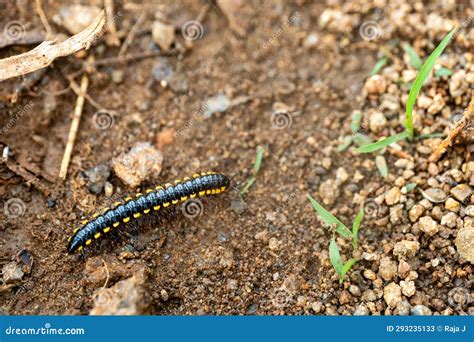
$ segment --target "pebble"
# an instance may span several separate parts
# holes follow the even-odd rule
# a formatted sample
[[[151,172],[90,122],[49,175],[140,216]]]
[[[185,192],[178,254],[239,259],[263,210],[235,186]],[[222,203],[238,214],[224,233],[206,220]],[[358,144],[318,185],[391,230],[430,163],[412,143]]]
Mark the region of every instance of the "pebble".
[[[455,242],[456,248],[461,257],[468,261],[472,264],[474,264],[474,224],[473,220],[465,219],[464,223],[464,227],[460,228],[457,234]]]
[[[388,191],[385,195],[385,202],[390,206],[396,204],[400,201],[401,193],[400,189],[398,187],[394,187]]]
[[[460,184],[450,190],[451,195],[452,194],[454,198],[461,202],[466,203],[467,199],[471,197],[472,191],[469,185],[465,184]]]
[[[20,281],[24,275],[21,265],[20,265],[14,261],[5,264],[2,268],[3,282],[6,284],[10,283],[14,283]]]
[[[397,305],[394,311],[394,314],[398,315],[402,315],[405,316],[410,314],[410,310],[411,306],[409,302],[405,300],[401,300]]]
[[[451,228],[453,228],[456,226],[457,216],[455,213],[451,212],[450,212],[441,217],[441,225]]]
[[[175,40],[175,30],[174,26],[166,24],[158,20],[155,20],[152,25],[152,35],[153,39],[158,46],[165,51],[169,51],[170,48]]]
[[[414,295],[416,291],[415,285],[414,281],[407,281],[402,280],[400,283],[401,290],[404,296],[410,297]]]
[[[269,249],[273,251],[277,250],[278,249],[279,241],[275,238],[273,237],[269,239]]]
[[[371,261],[375,261],[379,259],[379,257],[377,253],[372,253],[364,252],[362,253],[362,257],[364,260]]]
[[[364,85],[364,90],[369,94],[383,94],[387,88],[387,84],[383,76],[378,75],[374,75],[369,77],[366,81]]]
[[[109,288],[103,288],[97,291],[94,296],[94,303],[89,315],[140,315],[145,314],[147,310],[146,303],[150,302],[145,299],[146,295],[144,287],[145,279],[145,273],[143,269],[142,271],[127,279],[118,282],[113,286]]]
[[[459,202],[454,199],[450,197],[446,200],[445,204],[445,208],[450,211],[454,212],[458,212],[459,211],[461,206]]]
[[[416,204],[410,209],[409,214],[409,218],[411,222],[416,222],[419,218],[424,213],[425,209],[422,205],[418,204]]]
[[[432,313],[430,309],[424,305],[415,305],[411,310],[411,315],[420,316],[432,315]]]
[[[370,130],[374,133],[378,133],[381,131],[385,128],[387,124],[387,120],[383,114],[383,113],[380,112],[376,110],[370,114],[369,119],[369,124]]]
[[[375,273],[371,270],[369,269],[365,269],[367,270],[364,270],[363,274],[366,279],[371,280],[375,280],[377,277]]]
[[[400,260],[399,262],[398,269],[398,275],[401,277],[399,278],[405,279],[409,274],[411,270],[411,266],[404,260]]]
[[[396,276],[397,272],[397,265],[391,258],[386,256],[386,257],[381,258],[380,262],[379,271],[380,276],[385,280],[388,281],[392,279]]]
[[[112,80],[115,84],[119,84],[123,82],[124,78],[124,71],[120,69],[116,69],[118,70],[113,70],[111,76]]]
[[[160,292],[161,299],[166,302],[167,300],[168,302],[169,296],[166,290],[164,289],[163,288]]]
[[[355,285],[351,284],[349,287],[349,292],[353,295],[357,297],[361,296],[361,292],[359,287]]]
[[[100,7],[92,6],[88,6],[82,5],[76,4],[78,5],[70,5],[61,7],[57,16],[53,16],[53,21],[58,25],[62,26],[70,33],[74,35],[82,31],[93,22],[93,20],[99,16],[101,11]]]
[[[101,164],[94,167],[83,172],[83,176],[87,179],[88,183],[87,185],[90,192],[97,194],[101,193],[104,188],[106,182],[110,175],[110,169],[107,165]]]
[[[370,314],[369,310],[366,305],[362,303],[363,304],[358,305],[356,309],[353,314],[355,316],[365,316]]]
[[[416,241],[403,240],[399,242],[398,242],[394,245],[393,254],[399,258],[399,259],[404,257],[409,258],[411,258],[415,256],[420,247],[420,243]]]
[[[106,181],[104,187],[104,192],[107,197],[111,197],[113,194],[113,186],[110,182]]]
[[[313,302],[311,305],[311,309],[316,313],[320,313],[322,309],[322,303],[320,302]]]
[[[327,205],[332,205],[339,196],[340,194],[339,188],[337,184],[334,180],[330,179],[329,179],[321,183],[321,184],[319,188],[319,194],[322,199],[324,204]]]
[[[433,203],[440,203],[445,201],[447,196],[445,192],[442,190],[438,188],[430,188],[424,191],[422,189],[421,192],[424,198]]]
[[[375,293],[372,289],[367,289],[369,290],[364,291],[361,298],[364,301],[372,302],[378,299]]]
[[[133,188],[139,186],[142,182],[144,180],[152,175],[155,177],[159,175],[162,169],[163,156],[159,150],[158,150],[149,143],[145,142],[140,142],[135,144],[129,152],[121,155],[113,160],[113,166],[115,174],[127,185]]]
[[[231,102],[230,101],[225,94],[221,93],[218,93],[218,94],[207,99],[204,105],[204,108],[203,117],[207,119],[211,117],[213,113],[219,112],[223,112],[227,110]]]
[[[471,217],[474,217],[474,205],[470,205],[465,208],[465,214]]]
[[[439,229],[439,226],[437,222],[433,220],[430,216],[425,216],[420,218],[419,222],[420,228],[420,230],[427,234],[427,235],[432,236],[438,233]]]
[[[336,183],[340,185],[344,183],[348,180],[349,176],[347,172],[344,168],[341,167],[337,169],[336,174]]]
[[[399,285],[393,282],[384,287],[383,294],[384,299],[388,306],[393,308],[397,306],[397,305],[402,299],[401,293],[401,289]]]

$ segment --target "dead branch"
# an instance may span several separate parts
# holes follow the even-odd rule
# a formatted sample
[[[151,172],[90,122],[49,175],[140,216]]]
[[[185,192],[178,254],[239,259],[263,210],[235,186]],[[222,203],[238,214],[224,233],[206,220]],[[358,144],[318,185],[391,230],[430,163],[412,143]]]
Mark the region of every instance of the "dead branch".
[[[108,25],[108,29],[110,34],[109,37],[108,42],[113,46],[119,46],[120,44],[120,40],[117,34],[117,31],[114,19],[114,5],[113,0],[104,0],[105,12],[106,10]]]
[[[456,125],[448,135],[430,156],[429,159],[430,162],[437,162],[440,158],[447,150],[449,146],[451,146],[455,139],[461,132],[471,121],[474,116],[474,96],[472,96],[470,103],[464,113],[462,119],[458,121]]]
[[[34,49],[28,52],[15,56],[0,60],[0,81],[26,74],[45,67],[51,64],[56,58],[70,55],[80,50],[89,48],[99,37],[103,35],[106,22],[105,11],[102,11],[100,15],[95,19],[93,23],[84,30],[61,43],[54,41],[46,41],[42,43]]]

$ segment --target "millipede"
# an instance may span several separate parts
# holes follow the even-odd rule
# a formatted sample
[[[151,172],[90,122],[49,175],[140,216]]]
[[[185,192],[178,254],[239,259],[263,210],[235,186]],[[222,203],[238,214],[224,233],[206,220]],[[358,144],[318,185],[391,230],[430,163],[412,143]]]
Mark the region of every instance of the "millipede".
[[[223,174],[212,172],[205,172],[207,173],[195,174],[191,178],[187,177],[182,180],[176,180],[172,183],[168,183],[163,186],[158,186],[153,189],[147,189],[145,194],[137,193],[135,197],[126,197],[124,201],[114,203],[112,207],[107,209],[101,214],[94,214],[91,221],[86,220],[82,222],[82,227],[74,229],[72,236],[68,240],[67,252],[70,254],[81,250],[86,246],[90,245],[95,240],[117,228],[122,223],[127,223],[151,212],[161,210],[175,204],[194,198],[223,193],[229,187],[230,181],[228,177]]]

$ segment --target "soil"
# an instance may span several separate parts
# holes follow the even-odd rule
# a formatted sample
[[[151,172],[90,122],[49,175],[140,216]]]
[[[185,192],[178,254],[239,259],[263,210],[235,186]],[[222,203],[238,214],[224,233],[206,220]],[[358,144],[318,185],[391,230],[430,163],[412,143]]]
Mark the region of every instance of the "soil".
[[[412,69],[403,50],[392,42],[409,42],[425,59],[451,27],[432,26],[431,13],[459,24],[474,15],[468,2],[402,2],[388,6],[385,1],[344,3],[252,1],[226,13],[213,1],[203,22],[204,36],[189,45],[178,32],[174,44],[187,47],[186,51],[103,66],[91,71],[88,95],[103,108],[114,112],[114,122],[107,129],[98,129],[93,117],[97,110],[87,99],[65,182],[57,178],[77,96],[69,87],[68,75],[80,83],[81,64],[89,54],[98,59],[117,56],[119,49],[102,39],[87,52],[56,60],[35,83],[20,93],[15,104],[9,97],[25,78],[5,81],[0,90],[0,127],[6,127],[17,113],[23,113],[0,137],[0,147],[9,149],[8,160],[0,165],[0,200],[6,209],[9,199],[19,199],[24,205],[19,216],[0,211],[0,266],[15,262],[25,273],[15,281],[5,281],[0,291],[1,314],[89,314],[98,292],[140,272],[145,274],[140,308],[130,313],[183,315],[298,314],[350,315],[355,314],[417,314],[417,310],[438,314],[472,314],[472,264],[457,253],[455,241],[458,230],[473,220],[465,212],[473,199],[461,203],[451,228],[440,221],[449,211],[445,205],[425,200],[419,189],[438,187],[449,193],[458,183],[474,186],[468,163],[472,160],[472,138],[458,139],[437,164],[426,160],[440,138],[403,142],[384,154],[390,174],[384,179],[374,165],[375,154],[358,154],[353,147],[337,151],[344,137],[353,135],[350,128],[352,112],[359,110],[370,127],[362,131],[373,140],[401,131],[409,82],[393,82],[381,72],[387,83],[386,91],[368,93],[368,76],[385,48],[390,49],[392,65],[399,74]],[[68,238],[81,221],[121,198],[158,184],[210,169],[231,176],[233,186],[223,195],[203,200],[204,210],[197,218],[188,218],[178,211],[164,219],[153,217],[138,221],[139,237],[126,231],[74,256],[65,253]],[[173,24],[195,19],[207,2],[148,2],[141,6],[125,0],[114,9],[121,14],[117,24],[122,43],[141,12],[145,16],[127,54],[157,48],[150,32],[156,11]],[[471,97],[473,65],[473,30],[471,21],[445,51],[455,62],[451,69],[472,75],[456,97],[449,94],[450,78],[431,79],[422,91],[432,98],[441,93],[450,112],[465,110]],[[320,220],[307,199],[309,193],[349,227],[362,204],[369,210],[360,228],[358,248],[354,250],[348,240],[336,237],[343,259],[358,258],[342,284],[331,265],[327,248],[335,230]],[[113,159],[129,151],[138,142],[147,142],[160,149],[163,156],[162,171],[148,175],[138,188],[130,188],[113,172]],[[21,0],[4,3],[0,28],[15,19],[25,24],[28,29],[43,29],[32,4]],[[102,164],[109,166],[112,194],[90,192],[83,172]],[[418,133],[448,132],[450,128],[445,112],[434,114],[418,107]],[[379,106],[383,92],[396,96],[398,106],[376,133],[368,113]],[[230,101],[245,96],[245,100],[204,119],[201,114],[206,100],[222,92]],[[423,216],[432,216],[440,230],[432,236],[420,230],[420,222],[408,219],[411,208],[418,203],[427,207]],[[168,62],[183,90],[154,78],[153,68]],[[239,193],[251,176],[258,146],[265,150],[261,167],[248,194]],[[378,23],[384,34],[368,42],[358,28],[370,19]],[[400,257],[394,252],[395,244],[407,240],[420,242],[416,254]],[[417,188],[392,202],[383,197],[395,186],[399,190],[408,183],[417,183]],[[420,20],[416,27],[396,23],[394,17],[403,11]],[[43,9],[50,21],[64,2],[45,0]],[[0,50],[0,59],[29,50],[32,46],[10,46]],[[275,122],[275,113],[285,113],[287,121],[281,126]],[[414,168],[398,166],[409,157]],[[65,33],[61,26],[52,24],[55,31]],[[439,179],[449,171],[450,180]],[[417,292],[409,293],[412,281]],[[229,20],[234,10],[238,20]]]

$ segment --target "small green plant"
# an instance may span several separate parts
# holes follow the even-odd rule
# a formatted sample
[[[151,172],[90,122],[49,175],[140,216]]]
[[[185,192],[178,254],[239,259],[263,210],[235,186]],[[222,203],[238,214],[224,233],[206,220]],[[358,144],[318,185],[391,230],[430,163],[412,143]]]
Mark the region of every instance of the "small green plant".
[[[330,260],[336,272],[339,276],[339,282],[341,285],[348,271],[349,271],[356,261],[357,259],[351,258],[344,264],[340,255],[338,247],[334,238],[332,238],[329,247],[329,252]]]
[[[377,61],[375,65],[371,71],[369,75],[372,76],[376,74],[381,70],[382,70],[384,66],[388,63],[388,57],[383,57]]]
[[[325,209],[315,200],[308,194],[307,196],[317,213],[326,224],[331,225],[336,225],[336,232],[345,238],[351,240],[353,248],[356,249],[358,245],[358,236],[359,228],[364,216],[364,210],[362,207],[356,216],[353,223],[352,231],[338,219]],[[347,273],[357,260],[351,257],[345,264],[342,260],[334,236],[331,240],[329,247],[329,252],[331,263],[339,277],[340,284],[342,283]]]
[[[410,90],[406,106],[406,128],[404,132],[388,137],[383,138],[374,143],[367,144],[358,148],[357,151],[361,153],[370,153],[385,147],[393,143],[408,138],[411,142],[414,138],[413,117],[413,109],[416,101],[424,82],[427,79],[437,60],[449,43],[457,29],[456,28],[449,32],[427,59],[425,63],[421,67],[415,80]],[[405,50],[410,56],[411,47],[405,45]]]
[[[256,177],[260,169],[263,157],[265,151],[262,147],[258,147],[257,149],[257,153],[253,169],[253,173],[252,175],[247,181],[240,193],[242,195],[246,194],[249,190],[251,186],[255,183],[256,179]]]
[[[413,48],[408,43],[404,43],[402,47],[409,57],[410,61],[410,65],[414,68],[419,70],[422,66],[422,61],[421,59]]]

